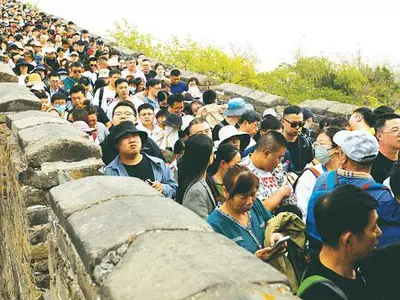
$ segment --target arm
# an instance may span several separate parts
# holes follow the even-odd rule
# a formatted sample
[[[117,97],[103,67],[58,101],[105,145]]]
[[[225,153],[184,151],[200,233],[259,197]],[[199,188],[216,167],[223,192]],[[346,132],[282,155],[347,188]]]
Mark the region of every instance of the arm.
[[[201,217],[201,218],[205,219],[208,217],[208,213],[205,196],[206,191],[202,192],[197,188],[193,186],[192,185],[183,198],[182,205],[191,210]]]
[[[163,194],[167,197],[171,198],[175,198],[177,189],[178,187],[173,177],[171,169],[164,163],[162,165],[162,172],[163,170],[162,178]]]
[[[287,186],[282,186],[284,187],[279,188],[271,197],[267,198],[262,201],[265,207],[270,211],[274,211],[279,205],[283,198],[288,197],[290,196],[292,191],[291,187]]]
[[[308,204],[315,182],[315,176],[310,172],[312,171],[306,170],[298,180],[295,191],[296,198],[297,196],[298,205],[302,211],[303,215],[303,220],[306,220]]]

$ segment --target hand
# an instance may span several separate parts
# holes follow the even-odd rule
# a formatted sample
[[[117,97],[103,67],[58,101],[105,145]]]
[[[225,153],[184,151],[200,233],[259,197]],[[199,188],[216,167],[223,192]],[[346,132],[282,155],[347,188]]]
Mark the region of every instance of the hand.
[[[272,257],[278,253],[281,254],[283,254],[285,250],[283,247],[283,246],[275,249],[272,249],[272,247],[267,247],[259,250],[255,252],[255,256],[258,258],[262,259],[263,261],[267,261],[272,258]]]
[[[292,190],[291,186],[287,185],[284,186],[280,187],[278,190],[278,191],[283,194],[281,195],[284,197],[288,197],[292,194]]]
[[[270,246],[272,246],[280,239],[284,237],[285,236],[281,233],[277,232],[273,233],[272,233],[270,237]]]
[[[211,114],[207,108],[204,108],[201,113],[202,118],[203,117],[207,117],[206,116]]]
[[[163,185],[159,182],[154,181],[152,185],[152,187],[158,191],[158,192],[162,193],[163,191]]]

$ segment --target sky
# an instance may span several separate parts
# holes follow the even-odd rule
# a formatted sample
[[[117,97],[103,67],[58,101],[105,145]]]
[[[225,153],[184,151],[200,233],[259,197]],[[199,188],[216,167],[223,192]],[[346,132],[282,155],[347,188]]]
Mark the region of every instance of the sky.
[[[79,26],[101,35],[108,29],[113,29],[114,23],[125,18],[132,24],[136,25],[140,33],[148,33],[160,40],[168,40],[173,35],[184,38],[189,36],[194,40],[206,45],[211,44],[228,51],[231,45],[243,49],[251,49],[259,59],[258,71],[270,71],[285,62],[290,63],[298,52],[306,56],[326,56],[336,61],[350,60],[360,53],[365,61],[373,65],[378,64],[388,65],[396,70],[400,70],[399,16],[400,2],[396,1],[346,0],[327,1],[321,0],[253,0],[239,1],[211,0],[189,1],[178,0],[170,1],[161,0],[143,1],[128,1],[116,0],[107,2],[75,0],[38,0],[37,5],[45,11],[73,21]]]

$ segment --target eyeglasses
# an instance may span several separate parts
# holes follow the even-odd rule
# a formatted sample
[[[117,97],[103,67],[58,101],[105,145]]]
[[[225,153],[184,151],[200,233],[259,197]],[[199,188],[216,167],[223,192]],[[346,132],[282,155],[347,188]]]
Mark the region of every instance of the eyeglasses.
[[[131,112],[117,112],[113,115],[119,117],[123,116],[128,117],[135,115]]]
[[[83,72],[80,70],[73,70],[74,75],[75,74],[79,74]]]
[[[144,117],[145,116],[151,116],[154,114],[152,113],[142,113],[144,114],[141,114],[139,115]]]
[[[292,128],[300,127],[300,128],[304,126],[305,122],[304,121],[296,122],[292,122],[288,120],[285,118],[283,118],[284,120],[290,124]]]
[[[387,134],[398,136],[400,133],[400,128],[396,127],[393,128],[388,131],[381,131],[381,133],[389,133]]]
[[[91,67],[97,67],[97,64],[90,64]]]
[[[315,141],[312,145],[312,148],[315,149],[317,147],[323,147],[327,149],[325,150],[330,150],[334,147],[332,145],[328,145],[322,144],[316,141],[316,143]]]
[[[162,90],[161,89],[161,87],[150,87],[158,91]]]

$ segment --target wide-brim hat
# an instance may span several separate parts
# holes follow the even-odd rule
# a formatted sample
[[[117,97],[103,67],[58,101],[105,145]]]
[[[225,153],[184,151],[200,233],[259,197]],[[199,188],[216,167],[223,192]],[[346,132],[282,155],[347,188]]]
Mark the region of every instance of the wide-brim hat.
[[[231,117],[240,116],[248,110],[252,110],[255,108],[250,104],[246,104],[243,98],[233,98],[228,101],[228,107],[224,112],[224,116]]]
[[[43,84],[43,80],[42,82],[40,75],[36,73],[33,73],[27,76],[27,78],[26,86],[30,87],[36,84]]]
[[[72,123],[74,127],[87,133],[92,132],[96,130],[95,128],[91,128],[85,121],[76,121]]]
[[[142,143],[142,144],[147,140],[148,136],[146,132],[138,130],[134,124],[130,121],[125,121],[118,124],[120,125],[115,126],[112,132],[113,136],[112,140],[116,142],[121,138],[129,134],[136,134],[140,136]]]
[[[32,71],[34,68],[34,66],[27,62],[24,58],[19,58],[21,59],[18,59],[14,68],[13,69],[13,70],[16,75],[20,75],[20,72],[19,67],[22,66],[27,66],[28,68],[28,73]]]
[[[229,142],[232,138],[236,137],[240,139],[241,140],[240,149],[241,152],[244,151],[249,144],[250,142],[250,138],[251,138],[249,134],[244,132],[240,132],[236,127],[231,125],[228,125],[221,128],[218,134],[219,138],[219,140],[214,142],[216,147],[217,147],[222,144]]]
[[[46,66],[42,64],[38,64],[33,70],[33,72],[39,71],[43,71],[45,72],[47,71],[47,67]]]

